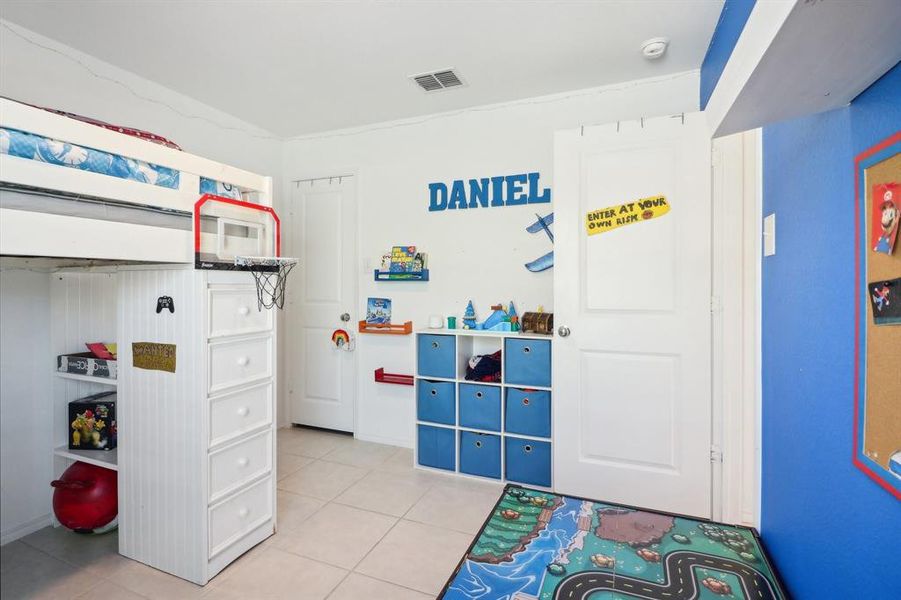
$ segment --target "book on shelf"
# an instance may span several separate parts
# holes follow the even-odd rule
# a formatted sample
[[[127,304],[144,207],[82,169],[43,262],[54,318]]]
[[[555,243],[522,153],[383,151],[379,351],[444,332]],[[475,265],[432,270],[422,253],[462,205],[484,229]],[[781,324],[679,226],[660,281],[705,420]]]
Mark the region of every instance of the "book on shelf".
[[[391,299],[385,298],[368,298],[366,317],[367,324],[381,325],[388,324],[391,322]]]
[[[392,256],[390,268],[390,272],[395,273],[405,273],[413,271],[413,263],[416,252],[416,246],[396,246],[392,248],[391,254]]]

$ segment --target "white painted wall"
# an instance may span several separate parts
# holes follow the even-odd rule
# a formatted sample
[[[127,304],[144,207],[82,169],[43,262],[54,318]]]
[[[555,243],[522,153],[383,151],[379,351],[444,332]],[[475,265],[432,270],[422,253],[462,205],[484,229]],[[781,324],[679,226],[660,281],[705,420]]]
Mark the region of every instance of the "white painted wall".
[[[157,133],[178,143],[185,151],[276,178],[274,188],[276,203],[282,187],[279,183],[283,143],[269,133],[180,94],[5,21],[0,22],[0,96],[64,110]],[[28,532],[29,527],[49,522],[49,482],[52,476],[51,441],[52,421],[47,403],[51,384],[49,372],[53,360],[49,337],[49,278],[48,274],[3,269],[0,290],[0,332],[2,339],[2,368],[0,372],[2,439],[2,506],[0,522],[3,543]]]
[[[52,385],[50,373],[53,364],[50,349],[50,276],[45,272],[10,270],[4,267],[0,271],[0,461],[0,544],[49,524],[49,500],[52,471],[51,441],[52,421],[50,414]]]
[[[698,110],[698,74],[692,71],[667,78],[643,80],[594,89],[299,138],[286,142],[284,181],[356,172],[360,228],[346,234],[360,236],[359,297],[353,322],[364,316],[367,296],[391,297],[395,322],[412,320],[417,328],[425,327],[431,314],[460,316],[471,297],[480,319],[488,315],[490,304],[513,300],[520,313],[542,305],[552,311],[552,271],[529,273],[522,265],[552,249],[545,234],[528,234],[524,228],[535,220],[536,208],[543,216],[553,209],[547,204],[429,213],[427,183],[540,171],[542,185],[552,187],[553,135],[555,130],[633,119],[622,127],[639,127],[638,118]],[[359,335],[357,347],[358,373],[357,436],[364,439],[411,446],[414,402],[413,388],[373,382],[373,371],[380,366],[390,372],[413,373],[413,337]],[[372,273],[383,253],[398,244],[414,244],[429,253],[431,281],[427,283],[374,283]],[[289,332],[281,338],[288,344],[298,339]],[[300,252],[293,248],[288,234],[286,254]],[[287,191],[281,196],[286,203],[291,199]]]

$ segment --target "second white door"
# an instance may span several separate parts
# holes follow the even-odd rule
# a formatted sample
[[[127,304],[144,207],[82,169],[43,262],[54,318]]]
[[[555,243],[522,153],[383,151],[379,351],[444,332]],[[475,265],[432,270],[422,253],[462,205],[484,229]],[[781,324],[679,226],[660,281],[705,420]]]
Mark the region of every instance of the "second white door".
[[[356,390],[354,353],[336,347],[332,340],[332,333],[339,328],[353,334],[356,316],[357,213],[354,178],[330,179],[299,183],[292,191],[290,214],[293,247],[300,255],[299,265],[292,275],[286,310],[287,326],[285,374],[292,423],[350,432],[354,431],[354,407]]]
[[[711,509],[711,354],[710,305],[711,283],[710,140],[703,114],[695,113],[680,119],[661,118],[634,125],[559,133],[555,144],[555,324],[569,328],[569,336],[554,336],[554,391],[555,487],[559,492],[709,518]],[[625,219],[627,224],[609,231],[588,235],[585,215],[591,211],[663,195],[671,210],[658,217],[640,210],[634,223],[617,211],[609,220]]]

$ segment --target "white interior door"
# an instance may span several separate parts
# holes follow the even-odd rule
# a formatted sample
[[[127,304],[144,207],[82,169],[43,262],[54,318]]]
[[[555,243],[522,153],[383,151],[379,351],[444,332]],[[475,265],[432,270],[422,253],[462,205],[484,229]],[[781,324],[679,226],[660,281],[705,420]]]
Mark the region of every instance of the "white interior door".
[[[287,359],[285,366],[292,423],[350,432],[354,431],[355,377],[354,353],[336,348],[332,341],[332,334],[337,329],[343,329],[353,336],[356,322],[357,213],[354,177],[299,183],[292,191],[291,211],[292,246],[298,249],[300,258],[288,296]]]
[[[703,115],[696,113],[681,119],[663,118],[615,127],[558,133],[555,143],[555,324],[570,328],[570,335],[554,337],[555,482],[559,492],[709,518],[711,509],[711,331],[710,327],[711,275],[711,180],[710,137]],[[586,230],[586,213],[660,194],[664,196],[671,209],[664,215],[589,236]]]

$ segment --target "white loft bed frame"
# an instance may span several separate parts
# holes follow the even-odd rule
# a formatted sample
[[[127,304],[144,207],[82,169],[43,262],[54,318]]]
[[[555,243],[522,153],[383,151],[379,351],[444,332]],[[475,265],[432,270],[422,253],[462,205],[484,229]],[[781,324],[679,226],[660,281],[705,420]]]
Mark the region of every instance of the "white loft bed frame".
[[[8,155],[0,153],[0,185],[37,189],[53,195],[90,197],[137,208],[148,207],[180,212],[189,217],[200,195],[199,186],[201,176],[236,186],[241,190],[243,200],[272,207],[272,179],[171,148],[0,97],[0,126],[18,130],[178,170],[180,174],[178,190]],[[75,258],[172,263],[194,263],[193,236],[190,230],[0,207],[0,255]]]

